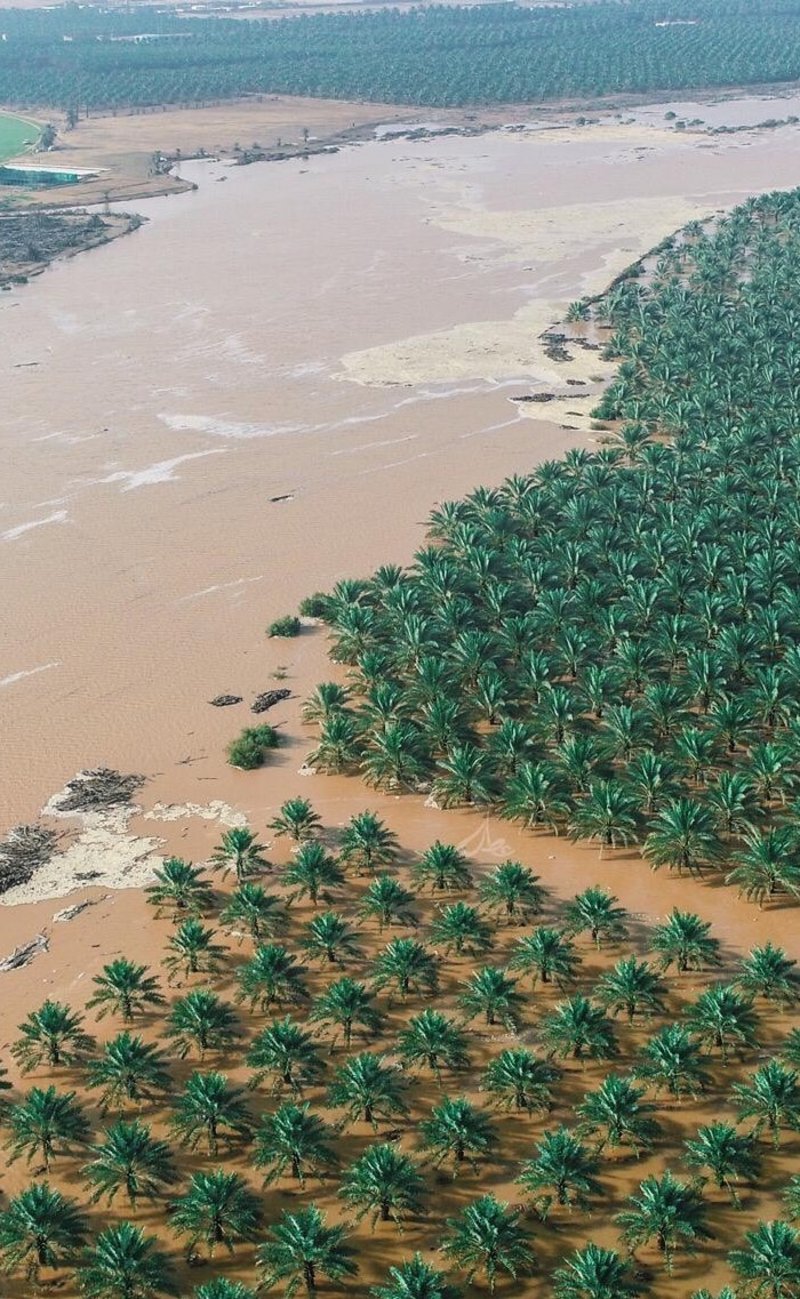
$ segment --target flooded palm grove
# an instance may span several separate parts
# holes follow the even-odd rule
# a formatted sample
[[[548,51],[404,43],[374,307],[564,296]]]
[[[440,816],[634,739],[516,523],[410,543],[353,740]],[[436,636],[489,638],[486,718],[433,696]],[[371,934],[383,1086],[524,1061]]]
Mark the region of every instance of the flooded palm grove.
[[[533,868],[556,905],[593,882],[610,888],[633,917],[633,945],[676,904],[712,921],[727,960],[770,937],[800,958],[794,910],[761,911],[724,888],[650,872],[633,848],[598,856],[596,847],[528,833],[484,813],[440,810],[418,797],[369,792],[354,779],[309,773],[303,762],[314,740],[300,707],[316,683],[341,673],[327,661],[325,627],[306,625],[296,639],[267,638],[266,628],[312,592],[412,557],[432,506],[597,441],[589,410],[614,368],[594,350],[555,360],[540,336],[576,298],[601,291],[622,269],[686,222],[724,211],[754,194],[798,184],[798,125],[756,130],[756,123],[796,111],[790,98],[657,106],[597,116],[590,124],[516,119],[481,135],[377,136],[333,154],[239,167],[212,160],[181,165],[194,191],[135,204],[146,222],[132,235],[53,266],[33,281],[0,295],[0,367],[2,371],[0,559],[4,600],[0,690],[0,833],[38,818],[49,799],[83,768],[107,766],[146,777],[132,812],[50,820],[62,837],[55,859],[0,907],[0,956],[43,933],[47,944],[31,963],[3,974],[0,1044],[5,1055],[21,1018],[47,994],[83,1006],[92,976],[114,955],[160,964],[169,921],[155,922],[139,888],[166,854],[207,861],[224,830],[247,821],[279,863],[291,852],[265,828],[285,798],[310,798],[329,835],[365,806],[382,815],[409,856],[438,839],[458,845],[480,873],[513,856]],[[568,1069],[555,1118],[500,1117],[505,1162],[479,1181],[440,1180],[441,1211],[452,1215],[480,1190],[516,1203],[515,1167],[544,1127],[570,1122],[569,1111],[608,1069],[593,1063]],[[611,1218],[646,1173],[664,1166],[663,1152],[609,1166],[603,1210],[534,1233],[542,1271],[507,1293],[550,1294],[548,1271],[586,1239],[615,1244]],[[348,1292],[364,1294],[397,1259],[437,1245],[437,1221],[380,1225],[377,1245],[366,1218],[355,1231],[363,1270]],[[716,1238],[673,1276],[656,1272],[649,1293],[673,1297],[729,1279],[723,1258],[740,1226],[727,1191],[715,1199]],[[263,769],[244,773],[225,764],[225,745],[252,718],[252,698],[277,687],[291,691],[267,715],[284,740]],[[671,1142],[714,1118],[715,1101],[701,1099],[667,1106],[661,1118]],[[794,1159],[784,1150],[759,1186],[756,1216],[772,1216]],[[666,112],[740,128],[729,134],[675,129]],[[447,962],[441,1004],[454,1003],[467,967]],[[679,1005],[698,995],[707,976],[689,973],[672,984]],[[363,1124],[345,1137],[353,1159],[374,1139]],[[327,1183],[314,1197],[338,1222],[344,1211]],[[292,1204],[284,1188],[265,1193],[270,1219]],[[245,1252],[224,1273],[252,1283],[252,1261]],[[497,1030],[464,1084],[472,1099]],[[589,985],[613,960],[585,951]],[[399,1031],[419,1006],[399,1002],[389,1012]],[[427,1077],[414,1104],[429,1109],[440,1092]],[[620,1029],[627,1053],[647,1036],[638,1025]],[[290,916],[298,934],[314,913],[306,900]],[[499,963],[518,936],[503,932],[492,960]],[[242,697],[238,705],[215,709],[208,702],[223,692]],[[26,1182],[17,1164],[4,1181],[6,1195]],[[202,1279],[181,1264],[182,1294]],[[159,1212],[146,1210],[146,1228],[163,1234]],[[371,931],[364,942],[373,956],[385,940]],[[778,1013],[767,1036],[786,1027]],[[16,1279],[6,1293],[27,1293]]]

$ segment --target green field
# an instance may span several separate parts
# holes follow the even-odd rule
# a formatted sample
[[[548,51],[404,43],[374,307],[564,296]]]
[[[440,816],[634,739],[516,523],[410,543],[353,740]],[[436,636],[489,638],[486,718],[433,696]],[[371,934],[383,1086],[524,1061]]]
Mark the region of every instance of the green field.
[[[35,143],[40,133],[39,127],[32,121],[6,114],[0,114],[0,164],[22,152],[27,146]]]

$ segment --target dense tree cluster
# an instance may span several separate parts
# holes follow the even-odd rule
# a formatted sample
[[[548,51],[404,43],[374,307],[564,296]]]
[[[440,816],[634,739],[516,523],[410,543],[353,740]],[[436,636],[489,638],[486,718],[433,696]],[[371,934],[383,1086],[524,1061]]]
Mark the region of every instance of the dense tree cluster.
[[[96,975],[83,1012],[51,998],[26,1016],[10,1049],[20,1080],[13,1088],[0,1069],[0,1129],[9,1164],[24,1158],[34,1180],[5,1198],[0,1213],[0,1266],[37,1290],[47,1283],[85,1299],[149,1299],[189,1293],[177,1264],[179,1250],[200,1272],[193,1299],[254,1299],[255,1291],[368,1293],[375,1299],[459,1299],[470,1284],[490,1293],[509,1276],[557,1299],[617,1299],[650,1293],[660,1270],[672,1271],[721,1236],[737,1294],[798,1295],[800,1283],[800,1177],[785,1173],[784,1152],[800,1131],[800,1029],[787,1030],[785,1016],[800,1004],[798,964],[768,941],[734,962],[700,916],[677,910],[646,931],[603,888],[593,887],[558,905],[529,867],[510,860],[477,872],[455,846],[437,842],[412,859],[379,816],[365,810],[333,833],[302,797],[285,802],[269,828],[290,843],[289,861],[278,867],[247,827],[226,833],[211,861],[225,886],[220,893],[201,868],[176,858],[165,861],[147,895],[157,914],[167,919],[161,976],[126,956],[115,957]],[[372,1225],[378,1259],[387,1233],[411,1228],[414,1242],[376,1285],[361,1284],[371,1246],[353,1233],[363,1219]],[[576,1213],[606,1216],[617,1244],[557,1245]],[[783,1179],[782,1217],[754,1224],[753,1209],[775,1172]],[[645,1154],[651,1161],[632,1188],[620,1171]],[[743,1211],[738,1240],[731,1238],[730,1207]],[[516,1187],[513,1204],[494,1193],[498,1182]],[[706,1101],[699,1123],[686,1102]]]
[[[528,9],[510,4],[463,8],[438,6],[402,13],[390,9],[364,14],[293,15],[282,22],[178,17],[150,7],[126,13],[74,5],[37,10],[4,10],[0,27],[0,102],[21,106],[56,105],[76,110],[200,102],[251,94],[280,93],[446,106],[510,102],[533,103],[550,99],[796,80],[800,75],[800,0],[758,0],[732,5],[715,0],[637,0],[633,3],[602,3]]]
[[[719,873],[759,904],[800,895],[800,719],[800,441],[798,435],[800,193],[756,199],[710,227],[691,226],[593,306],[578,303],[570,315],[604,320],[608,354],[625,358],[597,413],[620,420],[607,446],[593,453],[582,451],[434,510],[428,543],[408,570],[387,565],[366,581],[342,581],[322,608],[332,628],[332,656],[348,668],[348,684],[323,683],[307,703],[306,715],[320,726],[312,761],[323,769],[359,771],[378,788],[430,789],[439,805],[486,805],[532,829],[560,829],[606,848],[637,843],[652,869]]]

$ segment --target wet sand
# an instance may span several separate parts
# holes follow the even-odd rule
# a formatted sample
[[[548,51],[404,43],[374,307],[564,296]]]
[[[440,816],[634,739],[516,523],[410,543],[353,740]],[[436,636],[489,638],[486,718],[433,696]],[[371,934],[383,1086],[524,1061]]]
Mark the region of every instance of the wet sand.
[[[711,918],[732,955],[769,936],[800,957],[794,910],[760,912],[718,886],[652,875],[631,851],[599,862],[595,850],[519,834],[503,822],[373,794],[351,780],[297,775],[312,736],[299,722],[299,701],[317,681],[330,677],[323,630],[306,629],[295,641],[266,640],[263,629],[312,590],[412,555],[431,505],[588,442],[592,433],[551,422],[508,399],[603,374],[588,352],[566,366],[549,362],[535,336],[574,298],[594,290],[679,224],[795,180],[795,130],[712,139],[614,122],[580,130],[363,145],[333,157],[239,169],[192,164],[198,192],[140,205],[149,223],[133,237],[47,271],[36,283],[0,297],[4,393],[0,559],[6,617],[0,691],[3,730],[0,829],[31,818],[80,767],[103,763],[147,775],[143,806],[220,803],[245,815],[260,832],[283,798],[299,792],[311,798],[330,829],[367,805],[383,813],[410,853],[440,838],[458,843],[480,865],[518,854],[561,898],[597,879],[612,888],[632,912],[653,919],[677,904]],[[51,948],[25,969],[3,976],[0,1049],[4,1056],[21,1015],[50,992],[82,1005],[91,975],[116,951],[157,964],[167,926],[152,924],[140,892],[102,888],[0,909],[0,955],[45,929]],[[252,718],[247,703],[273,684],[288,684],[294,697],[267,715],[288,739],[262,772],[235,773],[223,763],[224,744]],[[224,815],[133,817],[127,832],[198,861],[211,855]],[[652,1291],[677,1298],[703,1282],[723,1284],[724,1238],[703,1261]],[[585,1238],[612,1239],[607,1227],[583,1219],[562,1236],[538,1243],[545,1260]],[[615,1201],[645,1173],[643,1161],[619,1172]],[[206,702],[222,690],[244,695],[243,705],[217,711]],[[84,898],[95,904],[70,922],[53,922],[53,914]],[[760,1190],[759,1211],[775,1209],[771,1183]],[[468,1193],[460,1184],[448,1191],[448,1213]],[[500,1170],[493,1189],[518,1197]],[[416,1228],[398,1242],[404,1255],[417,1243]],[[703,1121],[688,1108],[681,1123]]]

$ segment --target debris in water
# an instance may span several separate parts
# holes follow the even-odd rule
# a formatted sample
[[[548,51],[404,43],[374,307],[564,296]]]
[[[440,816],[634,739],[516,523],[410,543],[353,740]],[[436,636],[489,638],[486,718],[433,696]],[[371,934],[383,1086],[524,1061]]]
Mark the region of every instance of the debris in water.
[[[243,697],[231,694],[220,694],[208,702],[213,706],[218,707],[224,707],[234,705],[242,702]]]
[[[57,840],[57,834],[52,830],[36,824],[28,824],[15,827],[9,833],[5,841],[0,844],[0,894],[17,885],[27,883],[38,869],[49,861],[54,851]]]
[[[117,805],[130,803],[134,793],[145,783],[145,777],[137,774],[123,774],[113,769],[101,767],[84,771],[68,782],[64,797],[58,801],[58,810],[62,812],[76,811],[85,812]]]
[[[36,955],[49,950],[49,943],[45,934],[38,934],[31,940],[19,946],[8,956],[0,961],[0,972],[7,972],[27,965]]]
[[[266,711],[285,699],[291,696],[291,689],[277,689],[258,694],[255,699],[252,705],[252,712],[258,714]]]

